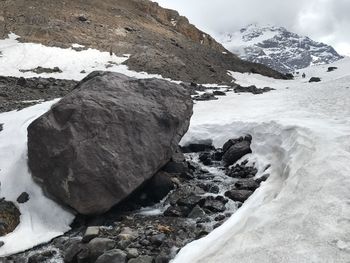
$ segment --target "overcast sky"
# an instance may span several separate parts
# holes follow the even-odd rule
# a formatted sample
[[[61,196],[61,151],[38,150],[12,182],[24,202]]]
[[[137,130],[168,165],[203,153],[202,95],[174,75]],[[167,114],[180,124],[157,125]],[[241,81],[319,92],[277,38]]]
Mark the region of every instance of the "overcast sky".
[[[230,32],[235,31],[251,23],[270,24],[278,26],[283,26],[296,33],[308,36],[317,41],[321,41],[331,45],[341,54],[350,55],[350,0],[154,0],[164,7],[175,9],[181,14],[186,16],[191,22],[201,29],[213,35],[220,32]]]

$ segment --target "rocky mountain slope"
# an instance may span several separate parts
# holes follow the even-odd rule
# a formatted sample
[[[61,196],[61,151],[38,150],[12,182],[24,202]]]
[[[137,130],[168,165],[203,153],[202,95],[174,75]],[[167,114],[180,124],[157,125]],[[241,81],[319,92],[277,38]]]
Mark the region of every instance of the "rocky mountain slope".
[[[248,61],[264,64],[278,71],[286,73],[313,65],[328,64],[336,61],[342,58],[331,46],[314,41],[308,37],[301,36],[297,34],[293,33],[282,27],[268,26],[260,26],[255,24],[251,24],[237,32],[221,34],[220,39],[224,46],[232,52],[239,55],[239,57]]]
[[[0,4],[0,38],[5,38],[9,32],[13,32],[21,37],[21,41],[40,43],[51,46],[68,47],[75,43],[89,47],[111,52],[118,55],[127,54],[132,55],[125,63],[130,69],[140,71],[159,74],[172,79],[205,83],[229,83],[231,79],[227,74],[227,70],[242,72],[255,72],[277,78],[283,78],[283,75],[262,65],[243,61],[229,52],[209,35],[199,30],[186,19],[175,11],[162,8],[156,3],[146,0],[106,0],[100,1],[94,0],[84,1],[80,0],[64,1],[47,0],[44,5],[40,0],[2,0]]]

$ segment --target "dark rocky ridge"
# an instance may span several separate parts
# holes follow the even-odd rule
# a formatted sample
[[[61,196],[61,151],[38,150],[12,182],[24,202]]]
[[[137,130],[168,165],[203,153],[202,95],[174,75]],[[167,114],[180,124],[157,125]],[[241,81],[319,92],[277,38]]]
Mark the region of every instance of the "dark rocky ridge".
[[[132,54],[125,64],[133,70],[159,74],[175,80],[190,81],[201,83],[230,83],[232,78],[227,74],[227,70],[242,72],[253,72],[277,78],[285,78],[283,75],[263,65],[244,61],[233,55],[211,37],[190,24],[188,20],[175,11],[162,8],[156,3],[146,0],[88,0],[57,1],[51,0],[46,1],[44,6],[40,0],[14,0],[10,1],[0,1],[0,37],[5,38],[9,32],[13,32],[20,36],[22,41],[40,43],[51,46],[68,47],[75,42],[90,47],[118,54]]]

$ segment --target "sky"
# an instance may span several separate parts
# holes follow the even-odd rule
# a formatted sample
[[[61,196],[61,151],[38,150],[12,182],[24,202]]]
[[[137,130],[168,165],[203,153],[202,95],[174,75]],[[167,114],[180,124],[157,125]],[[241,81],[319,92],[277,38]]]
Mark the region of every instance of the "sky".
[[[323,42],[332,45],[340,54],[350,56],[350,0],[153,0],[160,4],[161,6],[177,10],[182,15],[186,16],[192,23],[202,30],[214,36],[222,32],[234,32],[247,25],[254,23],[266,25],[267,24],[286,27],[290,31],[303,35],[308,36],[314,40]]]

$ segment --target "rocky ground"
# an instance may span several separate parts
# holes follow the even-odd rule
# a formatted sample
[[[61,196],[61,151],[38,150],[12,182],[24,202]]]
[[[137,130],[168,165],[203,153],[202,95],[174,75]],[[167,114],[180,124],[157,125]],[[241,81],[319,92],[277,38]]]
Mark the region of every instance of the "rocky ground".
[[[72,80],[62,80],[50,78],[32,78],[24,79],[26,78],[6,77],[0,76],[0,112],[4,112],[14,110],[18,110],[38,103],[39,102],[53,99],[63,97],[73,89],[77,82]]]
[[[250,147],[251,136],[229,140],[222,148],[216,149],[212,146],[210,141],[197,144],[192,144],[183,148],[184,156],[180,153],[162,169],[167,175],[168,180],[156,180],[144,186],[132,197],[103,216],[93,217],[86,217],[78,216],[72,226],[73,230],[61,237],[55,239],[50,243],[20,254],[7,257],[3,262],[74,262],[113,262],[123,262],[138,263],[167,262],[176,255],[177,251],[188,243],[206,235],[226,221],[259,186],[261,182],[268,178],[268,173],[258,179],[254,179],[257,169],[246,161],[233,165],[236,161],[246,154],[251,152]],[[172,190],[163,198],[165,193],[154,193],[155,184],[160,189]]]
[[[263,65],[244,61],[228,51],[210,36],[189,23],[186,17],[181,16],[175,11],[162,8],[156,3],[146,0],[106,0],[102,2],[97,0],[87,1],[74,0],[70,1],[59,1],[47,0],[44,6],[40,0],[27,1],[23,0],[1,0],[0,5],[0,38],[6,38],[8,33],[13,32],[21,37],[21,41],[39,43],[50,46],[69,47],[75,43],[120,55],[131,54],[130,58],[124,63],[132,70],[158,74],[171,79],[189,82],[206,83],[230,83],[232,78],[227,74],[227,70],[242,72],[253,72],[277,78],[284,78],[285,76]]]
[[[65,80],[50,78],[21,78],[0,76],[0,113],[13,110],[19,110],[36,104],[45,101],[63,97],[73,90],[78,82],[73,80]],[[214,86],[208,87],[192,82],[188,83],[183,82],[181,85],[190,90],[194,100],[200,101],[215,100],[221,96],[225,96],[227,92],[233,91],[237,93],[247,92],[255,94],[261,94],[272,90],[271,88],[267,87],[259,89],[254,86],[245,87],[232,83],[223,91]],[[212,90],[209,93],[208,90]],[[1,129],[1,123],[0,125],[0,131]]]

